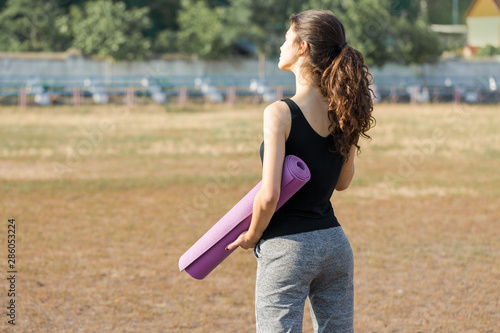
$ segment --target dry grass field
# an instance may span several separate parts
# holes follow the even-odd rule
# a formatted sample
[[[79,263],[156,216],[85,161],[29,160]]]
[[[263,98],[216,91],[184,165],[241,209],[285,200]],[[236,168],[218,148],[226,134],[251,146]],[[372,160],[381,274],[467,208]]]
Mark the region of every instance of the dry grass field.
[[[1,191],[0,272],[7,277],[7,219],[16,218],[16,327],[9,326],[7,312],[9,281],[0,278],[1,332],[251,332],[255,330],[253,307],[255,261],[252,252],[239,249],[203,281],[195,280],[177,269],[178,258],[261,178],[258,149],[261,139],[261,119],[263,106],[213,106],[194,105],[181,109],[174,107],[140,106],[130,109],[123,106],[30,108],[23,110],[13,107],[0,109],[0,177]],[[332,200],[337,215],[352,245],[355,259],[355,332],[498,332],[500,328],[500,111],[498,106],[442,105],[380,105],[376,106],[377,125],[371,133],[373,139],[362,143],[362,153],[356,160],[356,176],[348,190],[334,194]],[[303,331],[312,332],[310,316],[306,308]]]

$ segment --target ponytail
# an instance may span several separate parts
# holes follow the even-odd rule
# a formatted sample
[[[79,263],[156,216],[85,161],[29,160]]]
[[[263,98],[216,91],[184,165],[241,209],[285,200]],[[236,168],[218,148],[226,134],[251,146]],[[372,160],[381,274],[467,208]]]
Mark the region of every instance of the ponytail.
[[[372,116],[373,106],[372,96],[373,92],[370,87],[372,80],[372,76],[369,72],[361,53],[348,45],[341,48],[340,52],[322,74],[320,80],[320,88],[323,95],[329,102],[328,114],[330,121],[330,131],[334,138],[335,145],[334,150],[342,155],[346,161],[352,144],[360,151],[360,146],[358,145],[359,137],[371,139],[366,133],[375,123],[374,117]]]

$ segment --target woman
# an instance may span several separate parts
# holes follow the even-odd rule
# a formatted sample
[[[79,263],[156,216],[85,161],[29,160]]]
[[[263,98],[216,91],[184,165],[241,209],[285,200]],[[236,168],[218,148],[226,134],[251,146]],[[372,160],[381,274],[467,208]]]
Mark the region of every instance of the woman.
[[[262,185],[254,200],[252,221],[248,231],[240,235],[236,241],[228,245],[227,250],[240,246],[245,249],[253,248],[258,263],[256,286],[256,319],[258,332],[301,332],[305,300],[309,296],[314,332],[353,332],[353,257],[350,245],[334,214],[330,199],[335,189],[341,191],[347,189],[354,175],[354,157],[360,136],[370,138],[366,133],[374,124],[370,82],[371,77],[360,52],[346,44],[344,27],[331,12],[310,10],[291,17],[286,39],[280,49],[279,69],[294,73],[296,80],[296,93],[292,98],[270,104],[264,111],[264,140],[260,155],[263,160]],[[284,156],[291,154],[298,156],[307,164],[311,172],[311,180],[273,215],[280,195],[280,185]]]

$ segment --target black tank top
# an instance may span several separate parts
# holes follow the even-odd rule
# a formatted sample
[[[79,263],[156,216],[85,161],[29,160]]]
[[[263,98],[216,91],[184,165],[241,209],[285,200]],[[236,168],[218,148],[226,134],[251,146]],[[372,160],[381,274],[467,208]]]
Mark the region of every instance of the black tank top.
[[[285,146],[285,155],[295,155],[301,158],[307,165],[311,173],[311,179],[272,216],[269,226],[264,232],[262,238],[267,239],[275,237],[335,227],[340,225],[335,216],[330,200],[338,180],[344,158],[338,153],[333,153],[333,136],[323,137],[313,130],[304,116],[297,104],[290,99],[282,99],[290,107],[291,115],[291,130]],[[261,160],[263,159],[264,143],[262,143],[260,149]]]

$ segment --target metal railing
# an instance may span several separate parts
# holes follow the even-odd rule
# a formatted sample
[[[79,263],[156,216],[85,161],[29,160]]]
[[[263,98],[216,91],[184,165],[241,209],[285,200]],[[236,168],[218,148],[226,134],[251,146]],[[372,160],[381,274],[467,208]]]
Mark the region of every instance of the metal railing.
[[[257,76],[217,75],[207,77],[187,76],[114,76],[110,77],[56,76],[31,77],[10,75],[11,76],[0,76],[0,105],[13,105],[18,104],[23,107],[30,105],[65,105],[106,104],[110,103],[130,105],[152,103],[162,104],[169,103],[184,104],[188,102],[237,103],[247,103],[270,102],[294,94],[295,84],[292,76],[270,76],[262,79]],[[468,103],[500,103],[500,90],[497,84],[499,78],[492,76],[456,76],[428,75],[424,77],[415,75],[375,75],[373,88],[376,102],[382,101],[393,103],[439,103],[443,102]]]

